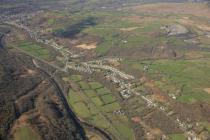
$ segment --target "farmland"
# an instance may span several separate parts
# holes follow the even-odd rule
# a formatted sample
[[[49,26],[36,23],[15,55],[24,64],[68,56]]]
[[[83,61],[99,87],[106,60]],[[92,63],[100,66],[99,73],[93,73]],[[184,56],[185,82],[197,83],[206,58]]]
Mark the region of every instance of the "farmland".
[[[134,61],[135,62],[128,62],[130,61],[124,62],[132,67],[132,68],[137,69],[143,71],[145,65],[150,65],[149,68],[148,72],[146,74],[150,76],[154,81],[156,86],[157,86],[168,94],[172,94],[170,93],[176,94],[177,89],[178,90],[182,92],[181,95],[178,95],[178,101],[189,103],[200,102],[200,101],[209,102],[210,97],[208,93],[204,91],[205,87],[208,87],[209,80],[208,79],[208,73],[209,69],[208,65],[209,59],[205,59],[207,60],[167,60],[147,61],[143,61],[139,63]],[[189,84],[184,84],[187,83]]]
[[[50,54],[48,50],[36,45],[37,44],[34,44],[30,42],[22,42],[24,43],[16,44],[18,45],[14,47],[16,47],[23,50],[24,51],[28,52],[28,53],[37,57],[40,57],[42,59],[47,59],[45,60],[49,59],[47,60],[51,59],[49,57]]]
[[[119,102],[117,102],[114,93],[113,93],[105,87],[98,82],[92,81],[87,81],[80,75],[73,75],[69,77],[70,84],[74,88],[69,92],[68,96],[68,100],[70,105],[78,116],[79,117],[83,120],[99,127],[107,131],[116,138],[129,139],[134,139],[134,134],[132,130],[127,117],[119,115],[119,116],[113,114],[114,111],[117,111],[121,109]]]
[[[152,0],[146,1],[131,0],[102,1],[98,0],[82,1],[73,0],[69,1],[30,2],[22,5],[21,0],[16,3],[3,2],[0,9],[14,9],[7,13],[0,15],[0,21],[1,49],[9,52],[8,54],[3,52],[0,70],[0,81],[2,89],[0,108],[4,112],[0,114],[1,124],[0,138],[27,139],[45,139],[112,140],[185,140],[189,139],[208,140],[210,136],[210,72],[210,20],[208,3],[204,1],[194,1],[164,0],[156,1]],[[10,91],[10,84],[19,90]],[[10,55],[7,62],[3,59],[6,55]],[[17,63],[9,61],[17,58]],[[30,9],[29,5],[35,5]],[[10,92],[5,91],[4,87]]]

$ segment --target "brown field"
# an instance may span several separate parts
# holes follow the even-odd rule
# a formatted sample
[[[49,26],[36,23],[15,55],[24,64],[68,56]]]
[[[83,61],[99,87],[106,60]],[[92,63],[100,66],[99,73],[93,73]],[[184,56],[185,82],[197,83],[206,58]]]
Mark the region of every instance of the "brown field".
[[[131,16],[127,16],[122,18],[122,20],[126,21],[130,21],[136,23],[141,23],[154,21],[160,19],[156,17],[151,17],[147,16],[149,17],[144,17],[132,15]],[[144,28],[142,27],[137,27],[140,28]]]
[[[204,91],[210,94],[210,88],[205,88]]]
[[[19,40],[21,41],[24,40],[28,39],[27,35],[20,31],[21,30],[14,29],[10,32],[9,37],[8,36],[5,40],[5,42],[13,42]]]
[[[140,27],[131,27],[127,28],[120,28],[121,31],[129,32],[139,28]]]
[[[202,58],[203,56],[203,55],[198,53],[195,51],[190,51],[186,53],[185,52],[185,57],[188,58]]]
[[[95,133],[91,131],[86,131],[88,139],[91,140],[104,140],[101,136],[96,133]]]
[[[149,4],[134,6],[133,9],[134,11],[148,13],[163,13],[167,14],[171,13],[176,14],[187,14],[200,17],[206,17],[210,18],[210,8],[206,7],[208,6],[204,4],[186,3],[161,3],[159,4]]]
[[[21,75],[20,76],[20,77],[24,77],[24,78],[32,76],[34,76],[38,73],[34,70],[30,69],[26,69],[25,71],[26,72]]]
[[[97,43],[92,43],[90,44],[84,44],[78,45],[75,47],[80,48],[90,50],[91,49],[95,49],[97,47],[96,44]]]
[[[194,26],[199,29],[203,31],[210,31],[210,26],[208,24],[200,23],[199,21],[195,21],[191,20],[188,18],[182,18],[184,19],[180,19],[177,21],[181,24],[188,26]]]

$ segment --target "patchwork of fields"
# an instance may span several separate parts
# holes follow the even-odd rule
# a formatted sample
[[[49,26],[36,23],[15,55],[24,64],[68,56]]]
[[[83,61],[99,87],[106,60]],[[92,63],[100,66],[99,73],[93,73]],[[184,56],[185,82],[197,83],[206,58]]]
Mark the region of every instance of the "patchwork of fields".
[[[209,59],[205,59],[203,60],[164,60],[144,61],[140,62],[136,61],[125,61],[124,63],[130,66],[131,68],[140,70],[144,72],[144,66],[149,66],[149,70],[145,73],[147,75],[154,81],[155,85],[165,92],[167,94],[176,94],[177,98],[177,101],[185,102],[186,103],[205,102],[209,102],[210,100],[210,94],[205,91],[206,87],[207,89],[209,85],[209,69],[210,71],[209,63]]]
[[[70,89],[70,91],[68,95],[68,100],[70,105],[73,109],[79,118],[106,131],[112,136],[115,138],[120,139],[126,139],[133,140],[134,138],[134,132],[132,131],[132,127],[128,119],[125,115],[116,113],[121,110],[121,105],[120,107],[119,101],[117,101],[115,97],[117,93],[113,93],[108,89],[99,83],[97,82],[91,81],[87,81],[87,79],[85,79],[80,75],[73,75],[66,79],[71,85],[72,89]]]

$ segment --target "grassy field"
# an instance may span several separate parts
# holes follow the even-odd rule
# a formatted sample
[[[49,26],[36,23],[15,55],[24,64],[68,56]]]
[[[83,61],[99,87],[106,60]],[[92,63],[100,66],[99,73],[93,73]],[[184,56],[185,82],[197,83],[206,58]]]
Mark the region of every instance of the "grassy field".
[[[70,92],[68,95],[68,101],[71,106],[76,114],[78,115],[78,117],[94,125],[107,131],[113,135],[115,137],[119,139],[126,140],[134,140],[134,133],[126,116],[121,116],[119,115],[117,116],[113,114],[113,112],[122,108],[111,91],[98,82],[94,81],[89,81],[91,82],[86,81],[82,76],[78,75],[73,75],[69,77],[74,83],[78,85],[78,89],[70,90]],[[80,77],[78,82],[78,78],[74,78],[76,77]],[[81,88],[82,90],[79,89]]]
[[[103,39],[102,40],[98,45],[97,49],[96,47],[96,52],[99,54],[104,54],[109,51],[112,47],[129,48],[149,47],[153,47],[167,44],[173,46],[184,46],[188,44],[186,43],[185,43],[183,39],[177,38],[178,37],[164,35],[163,30],[161,30],[161,27],[165,25],[176,24],[177,24],[177,20],[175,20],[180,18],[179,16],[173,15],[166,17],[158,15],[156,18],[156,16],[148,15],[143,15],[137,14],[136,16],[132,16],[128,14],[122,14],[116,13],[112,15],[109,14],[111,13],[106,13],[109,15],[104,19],[104,23],[99,21],[97,25],[96,26],[85,29],[83,32],[94,35],[98,36]]]
[[[210,132],[210,123],[208,122],[200,122],[199,124],[204,127]]]
[[[87,90],[84,90],[84,92],[87,96],[92,97],[96,97],[97,95],[95,91],[91,89]]]
[[[102,100],[105,104],[111,103],[115,101],[114,97],[112,95],[108,94],[109,95],[105,95],[101,96]]]
[[[46,48],[39,46],[38,45],[33,43],[34,42],[21,42],[17,44],[14,46],[20,49],[21,49],[29,54],[37,57],[41,59],[48,60],[52,59],[51,58],[50,55],[50,51]]]
[[[46,18],[50,20],[43,21],[42,25],[47,29],[50,29],[49,33],[58,34],[62,33],[67,35],[71,34],[72,30],[68,30],[74,28],[73,33],[77,33],[75,35],[84,33],[89,35],[96,36],[100,38],[100,40],[97,44],[96,52],[99,54],[104,54],[109,51],[113,47],[121,47],[125,48],[136,47],[153,46],[160,45],[166,42],[173,45],[177,45],[184,44],[183,40],[178,39],[174,37],[160,36],[154,36],[154,34],[162,33],[162,30],[159,28],[163,25],[171,24],[176,22],[176,18],[172,17],[164,18],[166,17],[149,17],[139,14],[135,15],[139,17],[134,20],[129,18],[134,15],[130,15],[126,9],[125,11],[116,12],[108,11],[89,12],[83,11],[73,14],[69,14],[64,12],[46,13],[45,14],[35,18],[33,22],[36,22],[43,18]],[[123,42],[126,41],[126,43]]]
[[[44,14],[34,17],[30,22],[30,24],[38,23],[42,20],[41,24],[46,33],[52,35],[57,35],[57,33],[61,35],[61,37],[67,38],[67,36],[70,38],[79,35],[84,35],[96,37],[97,42],[95,39],[86,41],[82,38],[78,38],[78,42],[82,44],[83,43],[93,42],[97,44],[95,51],[100,55],[105,55],[111,51],[115,47],[126,49],[133,48],[152,47],[161,46],[159,45],[178,46],[180,47],[193,44],[184,42],[185,38],[181,38],[174,36],[167,36],[160,28],[165,25],[177,24],[181,24],[186,27],[190,31],[191,35],[194,35],[194,39],[204,47],[209,47],[209,38],[203,34],[209,30],[206,29],[209,29],[207,17],[210,16],[202,10],[208,8],[201,4],[196,5],[189,3],[182,4],[179,6],[187,6],[187,9],[181,10],[172,4],[167,3],[166,5],[178,11],[178,13],[174,12],[169,9],[169,11],[165,13],[161,13],[159,8],[165,5],[158,4],[157,7],[152,4],[144,5],[140,5],[139,4],[140,8],[134,6],[128,7],[121,7],[121,10],[117,11],[116,9],[108,10],[98,9],[97,12],[93,11],[87,11],[88,7],[93,3],[96,3],[91,1],[86,3],[87,9],[85,8],[78,12],[72,13],[67,11],[45,12]],[[201,13],[205,13],[203,17],[190,9],[190,7],[194,6],[202,11]],[[146,8],[153,8],[159,12],[155,13],[152,11],[148,12]],[[194,14],[190,14],[191,11]]]
[[[187,140],[187,138],[182,134],[173,134],[169,136],[170,140]]]
[[[109,88],[108,90],[106,87],[101,87],[103,88],[97,89],[97,94],[101,95],[110,94]]]
[[[134,139],[134,137],[132,133],[133,133],[131,129],[124,124],[122,124],[122,122],[115,120],[117,121],[112,124],[117,128],[118,128],[119,133],[123,135],[122,136],[128,139]]]
[[[85,82],[81,81],[82,82],[79,82],[80,87],[84,90],[88,90],[89,89],[89,85]]]
[[[15,132],[14,137],[14,139],[17,140],[30,140],[28,139],[33,140],[42,140],[40,138],[30,127],[26,126],[22,126]]]
[[[185,42],[185,38],[181,38],[174,36],[168,36],[161,31],[161,27],[165,25],[180,24],[184,26],[195,36],[194,39],[200,43],[204,47],[208,47],[210,43],[208,37],[202,34],[206,32],[204,29],[209,29],[208,21],[205,17],[201,17],[196,14],[195,13],[191,15],[188,10],[184,11],[179,11],[180,9],[175,9],[180,12],[184,12],[184,14],[178,13],[170,12],[166,14],[160,13],[152,13],[145,11],[145,6],[142,11],[137,8],[137,10],[132,9],[123,8],[119,11],[106,10],[90,11],[82,10],[73,14],[66,11],[48,12],[33,19],[30,23],[35,23],[39,21],[43,21],[41,23],[47,33],[55,35],[60,35],[65,38],[70,34],[70,38],[79,35],[85,34],[89,36],[94,36],[101,39],[96,39],[97,46],[94,50],[100,55],[104,55],[110,51],[115,47],[127,49],[132,48],[153,47],[162,45],[175,46],[179,46],[180,47],[193,44]],[[84,43],[83,40],[78,39],[80,43]],[[86,42],[94,42],[94,39]],[[185,6],[192,6],[191,4]],[[198,5],[198,7],[202,6],[204,5]],[[200,28],[199,25],[203,25]]]
[[[134,23],[126,21],[119,19],[118,21],[114,22],[113,22],[112,26],[100,25],[86,30],[87,33],[96,35],[104,39],[100,43],[96,49],[96,50],[99,54],[103,54],[107,52],[111,47],[117,47],[128,48],[139,47],[150,46],[150,47],[164,44],[165,42],[169,42],[170,44],[175,45],[184,44],[184,41],[183,43],[177,39],[173,37],[168,38],[163,36],[152,36],[152,33],[159,32],[161,33],[160,26],[168,23],[169,22],[164,20],[162,21],[158,21],[142,23]],[[134,28],[133,29],[133,30],[130,29]]]
[[[74,109],[75,111],[78,115],[79,116],[83,118],[87,118],[90,117],[91,114],[87,105],[83,102],[79,102],[74,105]],[[70,96],[69,98],[71,98]]]
[[[156,86],[157,86],[162,90],[169,94],[174,93],[172,94],[176,94],[177,91],[181,91],[181,95],[176,99],[179,101],[188,103],[203,102],[209,102],[210,100],[210,94],[204,91],[204,89],[209,87],[209,83],[210,81],[208,77],[210,76],[209,71],[210,70],[209,63],[210,65],[209,60],[155,60],[157,61],[153,61],[147,73],[155,82]],[[148,65],[152,62],[151,61],[136,62],[134,61],[128,61],[124,63],[126,63],[131,66],[131,68],[139,70],[143,72],[143,66]]]
[[[102,87],[104,86],[97,82],[90,82],[89,85],[90,85],[92,89],[97,89]]]
[[[82,80],[82,77],[79,75],[73,75],[73,77],[72,75],[70,79],[77,82]]]

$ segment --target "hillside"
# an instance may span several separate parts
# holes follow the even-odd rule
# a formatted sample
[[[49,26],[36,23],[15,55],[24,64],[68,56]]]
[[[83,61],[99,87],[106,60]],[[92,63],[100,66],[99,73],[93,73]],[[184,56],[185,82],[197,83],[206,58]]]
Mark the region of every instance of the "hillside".
[[[13,138],[17,140],[30,139],[30,137],[26,138],[29,132],[34,138],[34,140],[38,140],[43,139],[50,140],[54,139],[55,140],[65,139],[74,140],[84,140],[85,137],[83,129],[70,109],[66,104],[66,101],[61,89],[57,89],[55,81],[49,78],[50,77],[38,69],[34,67],[33,63],[29,57],[11,52],[4,49],[0,48],[0,97],[1,95],[0,104],[0,116],[1,120],[0,127],[0,139],[3,140]]]

